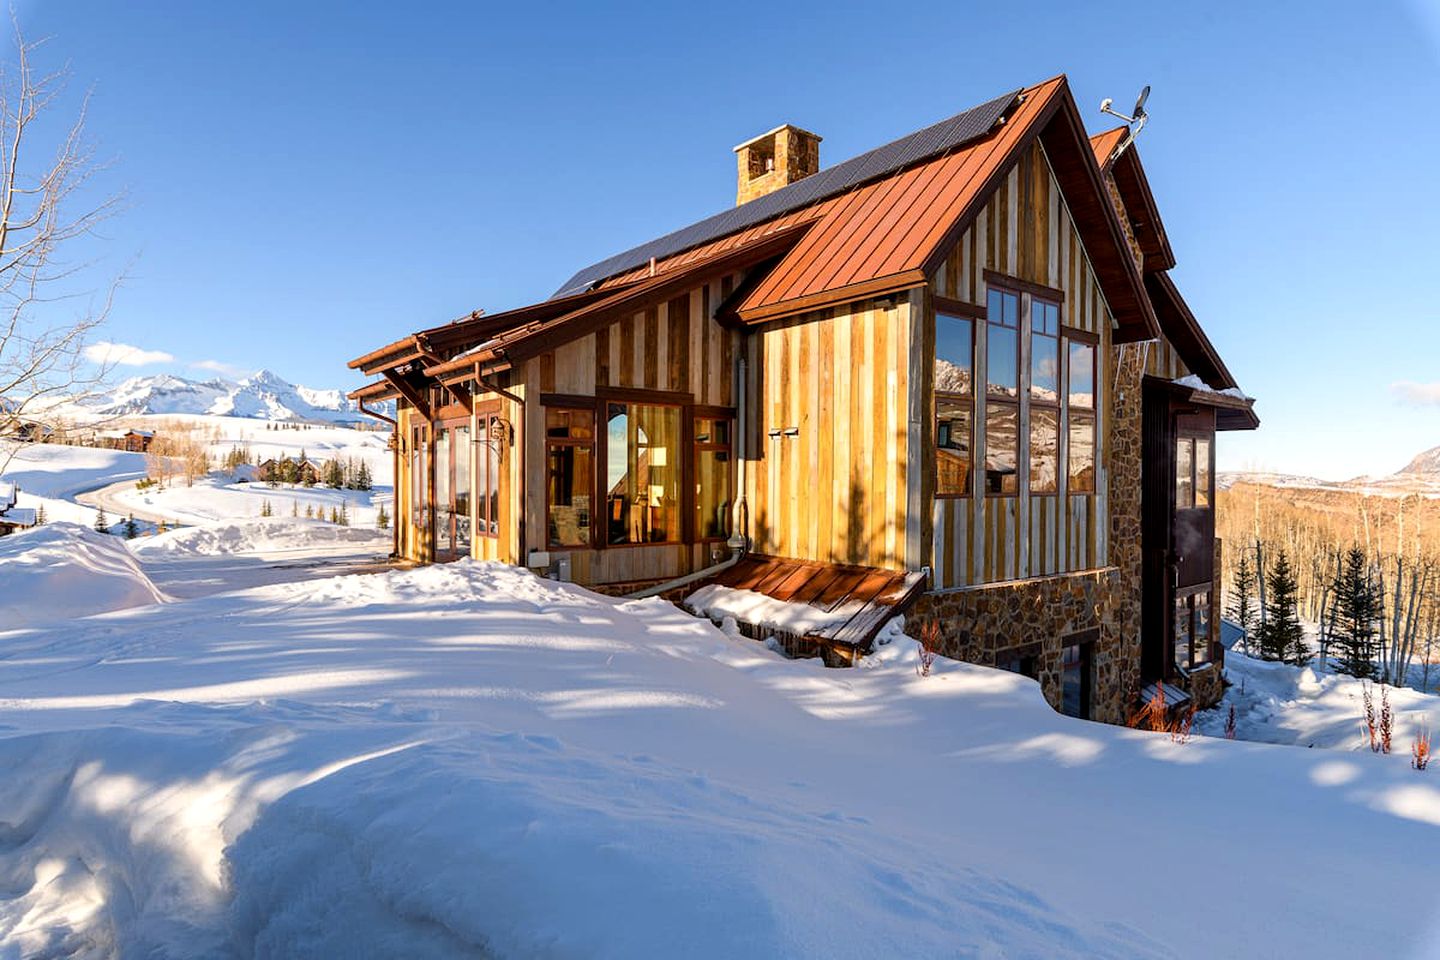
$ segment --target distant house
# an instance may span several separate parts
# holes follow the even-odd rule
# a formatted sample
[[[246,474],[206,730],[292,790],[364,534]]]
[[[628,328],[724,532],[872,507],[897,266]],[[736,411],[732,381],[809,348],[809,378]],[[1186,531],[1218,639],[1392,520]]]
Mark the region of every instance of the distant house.
[[[422,563],[472,556],[524,565],[606,590],[730,588],[818,610],[804,636],[832,662],[854,662],[892,615],[907,608],[906,630],[928,637],[944,655],[1031,675],[1059,711],[1122,723],[1147,687],[1210,705],[1223,690],[1216,600],[1220,567],[1213,526],[1216,432],[1256,429],[1259,420],[1170,276],[1176,261],[1140,158],[1124,127],[1089,135],[1064,76],[1006,94],[838,165],[820,168],[818,135],[785,124],[737,147],[737,206],[578,271],[547,300],[416,331],[350,362],[375,380],[349,395],[363,405],[396,399],[395,433],[396,553]]]
[[[155,436],[154,432],[134,429],[103,431],[96,434],[96,445],[104,448],[143,453],[148,452]]]
[[[13,483],[0,483],[0,536],[4,536],[23,529],[35,526],[37,521],[36,510],[29,508],[21,508],[16,506],[19,490]]]

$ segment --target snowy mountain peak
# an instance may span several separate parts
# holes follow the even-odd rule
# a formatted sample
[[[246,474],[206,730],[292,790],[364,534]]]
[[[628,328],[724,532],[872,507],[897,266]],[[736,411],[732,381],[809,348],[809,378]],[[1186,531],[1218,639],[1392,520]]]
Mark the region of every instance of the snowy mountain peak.
[[[106,415],[208,414],[270,420],[353,423],[365,420],[364,414],[337,389],[313,389],[292,384],[271,371],[263,369],[237,382],[218,378],[202,381],[166,374],[130,378],[122,383],[108,396],[100,397],[86,405],[94,412]]]
[[[1440,447],[1435,447],[1419,454],[1405,467],[1398,472],[1402,475],[1440,475]]]

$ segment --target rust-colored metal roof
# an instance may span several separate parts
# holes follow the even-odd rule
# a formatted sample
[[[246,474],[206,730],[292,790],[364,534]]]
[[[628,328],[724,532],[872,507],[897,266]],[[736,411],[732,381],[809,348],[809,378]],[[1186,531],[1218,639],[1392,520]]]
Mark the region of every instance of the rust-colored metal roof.
[[[388,381],[380,380],[366,385],[348,393],[347,398],[356,401],[380,401],[393,399],[399,396],[398,392]]]
[[[750,295],[737,311],[742,321],[753,322],[821,305],[879,293],[925,282],[926,263],[960,219],[984,203],[996,174],[1006,170],[1016,149],[1054,114],[1055,100],[1066,92],[1063,76],[1024,90],[1021,101],[996,133],[841,197],[810,232]]]
[[[925,581],[924,573],[887,570],[873,567],[802,560],[751,553],[707,582],[739,590],[753,591],[783,602],[810,605],[823,612],[839,614],[830,622],[808,636],[866,651],[883,624],[904,610],[923,592]]]
[[[1089,138],[1098,165],[1104,170],[1112,160],[1114,152],[1127,133],[1129,128],[1125,126],[1121,126],[1095,135]]]

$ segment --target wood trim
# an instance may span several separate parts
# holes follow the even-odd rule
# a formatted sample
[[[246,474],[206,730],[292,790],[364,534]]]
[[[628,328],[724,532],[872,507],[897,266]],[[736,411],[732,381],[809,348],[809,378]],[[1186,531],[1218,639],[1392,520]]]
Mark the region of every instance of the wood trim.
[[[540,402],[542,406],[550,406],[572,408],[596,409],[598,404],[598,398],[593,396],[570,394],[548,393],[540,395]]]
[[[1098,347],[1101,342],[1100,336],[1081,329],[1062,324],[1060,328],[1060,336],[1065,339],[1092,346]]]
[[[643,388],[597,387],[594,400],[641,404],[645,405],[690,406],[693,401],[693,395],[684,392],[652,390]]]
[[[1025,280],[987,268],[981,273],[987,285],[993,284],[1018,293],[1027,293],[1061,305],[1065,303],[1065,292],[1059,289]]]
[[[736,407],[698,404],[691,404],[691,420],[698,418],[713,419],[724,419],[735,420],[737,416]]]
[[[932,294],[932,300],[934,312],[971,320],[984,321],[988,316],[988,309],[986,305],[971,303],[961,300]]]
[[[741,319],[739,311],[740,307],[778,264],[781,258],[776,258],[756,265],[750,269],[740,283],[721,302],[714,311],[713,318],[720,326],[732,329],[744,329],[746,325]]]
[[[740,319],[747,324],[754,324],[841,303],[877,297],[924,285],[927,278],[922,270],[910,270],[903,272],[817,293],[794,299],[739,312]]]

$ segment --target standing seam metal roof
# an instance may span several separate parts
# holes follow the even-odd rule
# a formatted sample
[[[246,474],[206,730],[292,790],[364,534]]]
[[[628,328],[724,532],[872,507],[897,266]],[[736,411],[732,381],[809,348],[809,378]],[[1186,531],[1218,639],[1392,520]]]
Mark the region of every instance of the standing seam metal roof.
[[[616,255],[578,271],[551,298],[584,292],[597,282],[648,263],[651,258],[659,260],[807,206],[985,136],[1005,114],[1022,91],[1017,89],[935,124],[819,172],[776,191]]]

